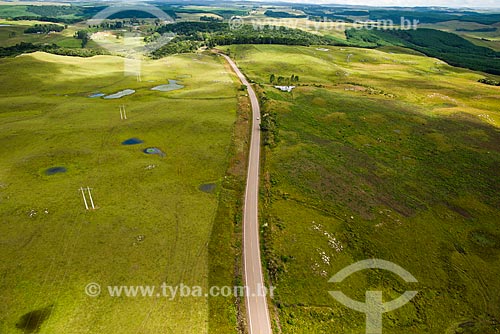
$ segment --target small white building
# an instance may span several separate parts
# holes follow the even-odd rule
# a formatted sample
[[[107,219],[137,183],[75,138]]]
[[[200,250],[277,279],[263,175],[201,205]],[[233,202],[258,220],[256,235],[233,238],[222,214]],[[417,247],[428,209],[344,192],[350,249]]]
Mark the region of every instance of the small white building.
[[[296,88],[296,86],[276,86],[274,87],[284,92],[290,92],[288,93],[292,92],[292,90]]]

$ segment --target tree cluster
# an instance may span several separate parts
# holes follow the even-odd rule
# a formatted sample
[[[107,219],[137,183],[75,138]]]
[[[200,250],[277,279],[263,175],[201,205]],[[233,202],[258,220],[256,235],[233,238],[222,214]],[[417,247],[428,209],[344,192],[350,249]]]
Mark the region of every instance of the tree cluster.
[[[64,31],[65,27],[60,25],[54,24],[35,24],[35,25],[28,28],[23,32],[27,34],[32,34],[41,33],[46,34],[50,32],[59,32]]]
[[[0,47],[0,58],[11,57],[26,53],[30,53],[40,51],[55,54],[67,56],[86,57],[90,57],[98,55],[106,54],[104,51],[95,49],[80,49],[62,48],[55,44],[35,44],[23,42],[18,44],[10,47]]]
[[[82,48],[85,48],[90,40],[91,34],[91,32],[87,30],[80,30],[75,33],[74,37],[82,41]]]
[[[37,21],[48,22],[57,23],[72,24],[81,21],[81,19],[75,18],[76,19],[62,18],[51,17],[41,16],[40,17],[34,16],[18,16],[14,18],[12,18],[12,20],[17,21]]]
[[[294,83],[298,83],[300,79],[298,78],[300,77],[294,74],[293,74],[289,77],[278,76],[278,78],[275,74],[271,74],[270,77],[270,83],[273,84],[279,84],[277,85],[283,84],[290,85]]]
[[[175,40],[154,51],[150,54],[153,58],[158,59],[170,55],[174,54],[187,53],[193,52],[201,47],[201,43],[196,41],[184,40]]]
[[[290,29],[285,27],[265,26],[254,27],[250,25],[245,25],[238,29],[231,29],[228,23],[212,22],[180,22],[161,26],[156,30],[160,35],[168,32],[177,34],[179,40],[183,40],[196,41],[210,48],[219,45],[244,44],[266,44],[299,45],[306,46],[313,45],[348,45],[344,41],[328,36],[321,36],[313,34],[297,29]]]
[[[220,22],[223,20],[217,17],[209,16],[204,15],[206,16],[204,16],[200,17],[200,21],[207,22]]]
[[[478,81],[478,82],[489,85],[494,86],[500,86],[500,82],[495,80],[484,78],[479,80]]]
[[[26,9],[30,12],[44,17],[49,17],[53,18],[61,16],[80,15],[82,12],[82,8],[75,6],[68,6],[46,5],[41,6],[37,5],[28,5]]]

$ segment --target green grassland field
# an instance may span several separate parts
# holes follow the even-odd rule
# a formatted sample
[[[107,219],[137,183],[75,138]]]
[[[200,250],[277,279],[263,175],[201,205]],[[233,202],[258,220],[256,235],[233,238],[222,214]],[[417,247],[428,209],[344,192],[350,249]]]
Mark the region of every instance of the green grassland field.
[[[66,26],[68,27],[61,32],[52,32],[48,34],[29,34],[23,33],[26,29],[36,24],[45,25],[54,23],[35,21],[20,21],[4,20],[0,19],[0,47],[8,47],[13,46],[22,42],[38,44],[56,44],[60,47],[71,48],[81,48],[82,42],[74,37],[75,32],[80,29],[85,28],[85,25],[79,24]],[[87,47],[94,48],[98,47],[97,43],[90,41]],[[65,24],[57,24],[63,26]]]
[[[487,334],[500,332],[500,229],[499,225],[500,181],[500,88],[477,83],[483,74],[449,66],[441,61],[394,49],[386,51],[331,47],[326,51],[314,47],[258,46],[242,45],[225,47],[250,79],[257,83],[263,103],[264,113],[276,114],[279,132],[277,145],[264,148],[262,196],[262,235],[270,282],[276,287],[274,325],[284,333],[365,333],[365,319],[363,314],[348,309],[333,299],[327,291],[341,290],[350,297],[363,302],[365,290],[383,290],[386,301],[398,298],[405,290],[419,290],[417,297],[397,311],[384,315],[384,333],[476,333]],[[337,286],[327,282],[333,275],[350,264],[370,258],[380,258],[401,265],[418,279],[419,284],[407,284],[386,271],[362,271]],[[297,74],[301,80],[293,93],[281,92],[270,85],[270,74],[286,77]]]
[[[202,333],[208,331],[208,298],[189,298],[170,301],[164,298],[112,298],[107,295],[106,285],[184,285],[208,287],[208,247],[218,204],[218,192],[206,193],[199,190],[201,184],[221,184],[227,167],[238,103],[237,86],[219,59],[212,55],[194,54],[176,56],[142,63],[142,82],[124,75],[122,57],[101,56],[85,59],[36,53],[0,60],[0,143],[0,277],[0,330],[1,334],[20,333],[25,314],[46,319],[41,326],[42,333]],[[111,94],[125,89],[136,89],[134,95],[115,100],[87,97],[96,92]],[[177,79],[186,88],[168,93],[150,90],[155,86],[168,83],[167,79]],[[86,211],[79,187],[91,187],[97,211]],[[99,298],[88,298],[84,289],[89,282],[101,283],[103,292]],[[49,176],[44,172],[50,167],[66,167],[67,173]],[[150,146],[160,148],[166,156],[147,155],[142,151]],[[145,143],[126,147],[120,143],[130,138],[139,138]],[[124,104],[129,120],[121,121],[119,109]]]

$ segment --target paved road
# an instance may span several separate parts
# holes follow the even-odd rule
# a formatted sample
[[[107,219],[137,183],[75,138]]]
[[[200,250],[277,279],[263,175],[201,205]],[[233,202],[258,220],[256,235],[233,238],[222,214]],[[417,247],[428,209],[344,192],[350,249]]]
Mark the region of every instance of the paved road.
[[[263,292],[264,282],[263,278],[259,239],[258,207],[259,185],[260,149],[260,108],[258,100],[254,90],[232,59],[225,55],[222,55],[229,63],[243,84],[247,87],[252,107],[253,115],[253,119],[249,157],[249,163],[244,212],[244,248],[243,252],[244,258],[245,280],[247,288],[246,309],[247,307],[247,320],[250,334],[270,334],[272,333],[266,296]]]

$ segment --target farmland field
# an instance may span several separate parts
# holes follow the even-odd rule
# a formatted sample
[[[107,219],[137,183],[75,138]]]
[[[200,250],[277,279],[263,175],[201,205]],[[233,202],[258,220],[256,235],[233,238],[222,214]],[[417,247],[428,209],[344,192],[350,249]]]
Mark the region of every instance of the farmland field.
[[[106,295],[108,285],[184,285],[208,287],[208,247],[218,203],[218,190],[228,166],[228,154],[238,107],[237,86],[219,59],[211,55],[189,54],[142,62],[142,82],[123,74],[124,59],[116,57],[102,56],[85,59],[35,53],[0,60],[0,143],[0,271],[0,334],[21,333],[20,329],[40,325],[43,333],[200,333],[208,331],[208,298],[194,298],[170,300],[163,298],[112,298]],[[169,79],[177,79],[186,88],[166,93],[150,90],[155,86],[167,84]],[[88,98],[94,93],[112,94],[127,89],[136,90],[135,94],[119,99]],[[97,210],[86,211],[80,187],[90,187]],[[103,291],[99,298],[89,298],[83,289],[91,282],[100,283]],[[159,148],[166,156],[148,155],[142,151],[148,148]],[[134,137],[143,143],[127,146],[121,143]],[[120,120],[121,105],[126,107],[128,120]],[[46,174],[50,168],[56,168],[53,175]],[[202,191],[207,183],[212,192]]]
[[[74,25],[68,27],[61,32],[53,32],[49,34],[29,34],[23,33],[26,29],[36,24],[42,25],[47,24],[47,22],[35,21],[21,21],[1,20],[0,18],[0,47],[8,47],[13,46],[22,42],[27,43],[37,43],[56,44],[61,47],[72,48],[81,48],[81,41],[76,39],[73,37],[78,27]],[[98,47],[92,40],[89,46],[92,47]],[[63,24],[57,24],[63,26]]]
[[[350,48],[328,47],[327,51],[313,47],[253,46],[246,45],[222,48],[228,51],[245,73],[260,86],[264,112],[274,116],[279,132],[265,149],[262,191],[262,223],[263,245],[270,282],[276,287],[274,325],[286,333],[365,333],[364,314],[350,310],[334,300],[327,291],[341,290],[350,297],[363,302],[366,289],[384,291],[386,300],[396,299],[406,290],[418,290],[419,294],[412,302],[395,312],[384,315],[384,333],[498,333],[500,296],[500,229],[498,225],[500,194],[500,128],[500,88],[478,84],[482,74],[452,67],[436,59],[409,54]],[[385,271],[358,272],[340,285],[328,283],[329,278],[348,265],[369,258],[379,258],[395,262],[418,278],[419,284],[407,284]],[[295,75],[301,78],[292,94],[281,92],[270,85],[271,74],[285,78]]]
[[[500,311],[500,11],[496,8],[463,8],[424,6],[421,0],[401,8],[379,0],[359,0],[357,6],[294,2],[115,2],[0,1],[0,334],[358,334],[369,333],[366,315],[339,303],[329,292],[338,291],[366,306],[364,312],[376,314],[406,291],[417,291],[415,299],[383,315],[383,334],[500,334]],[[416,278],[410,284],[389,269],[358,270],[337,284],[329,279],[351,265],[376,259],[389,261]],[[260,288],[265,283],[272,296],[241,295]],[[479,0],[474,6],[493,0]]]

